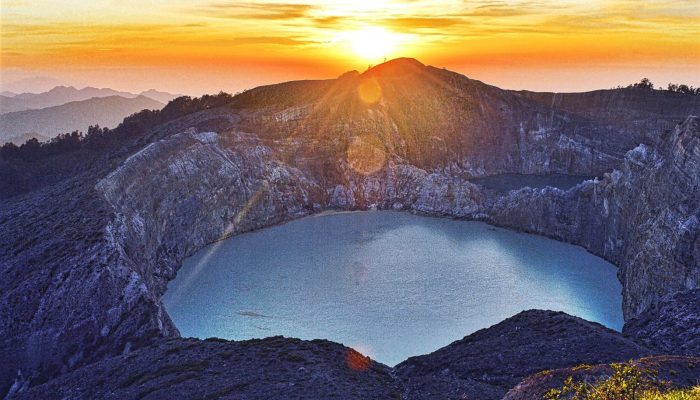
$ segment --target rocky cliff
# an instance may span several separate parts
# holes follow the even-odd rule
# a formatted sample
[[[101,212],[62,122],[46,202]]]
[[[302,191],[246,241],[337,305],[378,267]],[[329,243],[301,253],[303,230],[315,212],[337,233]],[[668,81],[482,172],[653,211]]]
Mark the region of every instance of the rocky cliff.
[[[496,200],[488,213],[493,222],[547,235],[584,246],[593,253],[610,260],[620,267],[619,276],[623,286],[623,310],[626,318],[632,318],[668,294],[697,288],[700,276],[700,193],[698,182],[700,175],[700,118],[690,117],[672,131],[661,136],[659,146],[640,145],[629,151],[619,166],[599,179],[586,182],[566,192],[554,189],[533,190],[523,189]]]
[[[700,107],[700,97],[659,90],[652,90],[640,88],[622,88],[624,89],[602,90],[583,93],[541,93],[525,91],[517,92],[524,96],[556,109],[567,111],[582,117],[601,122],[606,125],[614,128],[625,133],[633,147],[640,143],[656,143],[662,133],[673,129],[678,122],[684,119],[689,115],[698,115],[698,107]]]
[[[225,107],[204,107],[174,116],[121,141],[108,152],[84,153],[92,168],[63,168],[60,176],[27,192],[7,197],[0,206],[0,290],[0,350],[8,361],[0,365],[0,391],[19,391],[98,360],[157,345],[161,339],[179,335],[159,301],[167,282],[174,277],[184,258],[214,240],[328,209],[392,209],[480,220],[546,235],[581,245],[619,265],[624,291],[624,315],[631,319],[666,296],[697,287],[700,265],[699,207],[700,141],[698,118],[692,117],[641,145],[622,128],[581,115],[404,58],[383,64],[362,74],[348,73],[335,80],[294,82],[257,88],[235,97]],[[600,176],[569,190],[525,188],[503,194],[472,184],[470,178],[505,172],[531,174],[564,173]],[[688,107],[697,112],[697,101]]]

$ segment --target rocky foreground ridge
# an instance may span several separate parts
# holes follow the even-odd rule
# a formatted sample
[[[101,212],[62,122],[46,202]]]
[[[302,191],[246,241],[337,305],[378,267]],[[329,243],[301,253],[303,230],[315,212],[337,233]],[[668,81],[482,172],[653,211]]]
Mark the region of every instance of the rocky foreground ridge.
[[[257,88],[239,95],[223,106],[172,113],[167,105],[156,124],[136,124],[135,133],[105,149],[79,150],[36,161],[0,160],[0,177],[14,183],[15,191],[0,195],[0,351],[6,361],[0,365],[0,392],[33,399],[58,390],[67,398],[163,398],[166,386],[186,397],[240,397],[437,398],[454,397],[499,398],[520,381],[537,370],[572,367],[580,363],[606,363],[656,354],[699,355],[700,349],[691,332],[698,332],[700,264],[700,118],[700,106],[694,97],[674,94],[664,97],[638,89],[613,90],[596,96],[581,94],[582,112],[575,113],[576,95],[567,95],[565,106],[526,94],[505,91],[413,60],[399,59],[361,73],[351,72],[335,80],[294,82]],[[393,369],[353,356],[370,367],[350,370],[341,345],[283,339],[248,342],[209,342],[182,339],[159,301],[168,281],[174,277],[184,258],[207,244],[224,237],[330,209],[356,210],[390,209],[477,220],[545,235],[579,245],[619,266],[626,322],[625,336],[577,318],[544,312],[523,313],[426,356],[410,359]],[[509,172],[528,174],[564,173],[599,177],[568,190],[526,188],[502,194],[471,183],[471,178]],[[247,377],[251,370],[269,378],[252,384]],[[127,380],[130,371],[142,371],[145,378]],[[125,379],[121,383],[105,377],[117,374]],[[271,358],[260,353],[282,350]],[[221,352],[231,352],[231,362]]]

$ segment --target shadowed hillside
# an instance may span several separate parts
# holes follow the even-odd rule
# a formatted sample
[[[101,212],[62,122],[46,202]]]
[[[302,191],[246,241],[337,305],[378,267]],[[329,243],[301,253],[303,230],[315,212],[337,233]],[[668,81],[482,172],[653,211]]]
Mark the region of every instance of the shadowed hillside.
[[[61,133],[70,132],[75,130],[84,131],[91,125],[98,125],[108,127],[116,127],[125,117],[144,109],[159,109],[164,105],[155,100],[142,96],[134,98],[126,98],[117,96],[94,98],[36,110],[21,111],[0,115],[0,141],[11,141],[21,145],[24,135],[35,135],[41,138],[53,137]]]

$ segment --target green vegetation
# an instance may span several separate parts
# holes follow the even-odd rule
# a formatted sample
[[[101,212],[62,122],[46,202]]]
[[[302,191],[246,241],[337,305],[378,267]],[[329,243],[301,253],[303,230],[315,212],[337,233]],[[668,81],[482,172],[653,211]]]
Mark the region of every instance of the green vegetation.
[[[105,150],[120,146],[124,139],[138,137],[145,134],[148,130],[160,124],[176,119],[185,115],[209,109],[229,105],[235,97],[227,93],[221,92],[216,95],[207,95],[197,98],[183,96],[170,101],[162,110],[143,110],[125,118],[119,126],[113,129],[90,126],[85,134],[78,131],[58,135],[47,142],[40,142],[35,138],[30,140],[19,146],[9,142],[0,147],[0,158],[30,161],[45,158],[59,154],[81,150]],[[80,162],[80,157],[74,158]]]
[[[700,400],[700,386],[688,389],[673,389],[669,382],[658,380],[656,372],[652,370],[641,368],[631,362],[623,364],[612,364],[613,372],[612,376],[592,383],[576,381],[571,376],[566,379],[562,388],[549,390],[544,396],[546,400],[674,400]]]
[[[645,400],[696,400],[700,399],[700,386],[695,386],[694,388],[674,390],[664,393],[648,393],[644,395],[645,396],[640,399]]]
[[[684,84],[679,84],[669,83],[666,89],[667,91],[692,95],[700,95],[700,87],[696,88],[692,86]],[[648,78],[644,78],[639,82],[629,85],[625,88],[634,88],[651,90],[656,89],[654,85]],[[661,86],[656,90],[664,90]],[[621,86],[617,86],[618,89],[622,88]]]

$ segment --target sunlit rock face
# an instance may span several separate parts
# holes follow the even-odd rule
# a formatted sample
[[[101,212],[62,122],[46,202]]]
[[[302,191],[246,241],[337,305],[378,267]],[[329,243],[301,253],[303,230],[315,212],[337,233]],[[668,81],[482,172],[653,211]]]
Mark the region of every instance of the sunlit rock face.
[[[0,281],[0,352],[8,360],[0,366],[0,392],[41,382],[92,361],[144,346],[161,337],[179,335],[160,304],[160,297],[186,256],[220,238],[328,209],[392,209],[483,220],[508,227],[540,233],[583,246],[619,265],[624,294],[624,314],[632,318],[667,294],[697,287],[700,253],[698,216],[700,149],[697,117],[689,118],[678,127],[662,134],[660,126],[676,126],[675,114],[645,117],[644,101],[610,103],[614,114],[599,106],[589,107],[586,94],[567,98],[565,103],[543,101],[490,86],[448,71],[422,65],[414,60],[395,60],[361,74],[348,73],[335,80],[294,82],[257,88],[236,96],[228,106],[172,115],[168,121],[125,140],[108,153],[97,153],[81,168],[62,169],[31,192],[10,197],[0,202],[0,247],[10,250],[0,255],[3,277]],[[505,194],[483,189],[468,179],[498,173],[546,174],[559,173],[602,177],[570,189],[523,189]],[[684,100],[682,113],[700,114],[696,100]],[[378,85],[369,91],[362,99],[358,88],[371,79]],[[649,133],[629,130],[635,126],[653,126]],[[585,112],[572,112],[580,102]]]
[[[327,174],[343,172],[341,164],[335,162],[356,137],[375,137],[388,154],[423,169],[449,169],[451,176],[460,173],[473,176],[502,172],[543,173],[560,172],[564,173],[583,172],[601,173],[614,167],[625,152],[636,145],[611,139],[615,131],[582,117],[556,110],[516,94],[493,87],[449,71],[425,66],[414,60],[398,59],[381,65],[361,74],[347,74],[336,80],[309,82],[296,82],[253,89],[238,96],[233,105],[236,109],[245,110],[236,129],[255,133],[261,139],[274,141],[274,148],[286,153],[298,164],[308,164],[316,160],[333,161]]]
[[[629,151],[621,165],[601,179],[587,182],[567,192],[551,189],[539,190],[522,190],[498,200],[490,214],[494,221],[505,225],[516,226],[582,245],[594,253],[603,256],[620,266],[619,276],[623,285],[624,311],[626,318],[634,317],[650,305],[668,294],[697,287],[700,277],[700,224],[700,189],[697,182],[700,177],[700,126],[698,117],[691,117],[659,139],[661,144],[657,147],[641,145]]]

